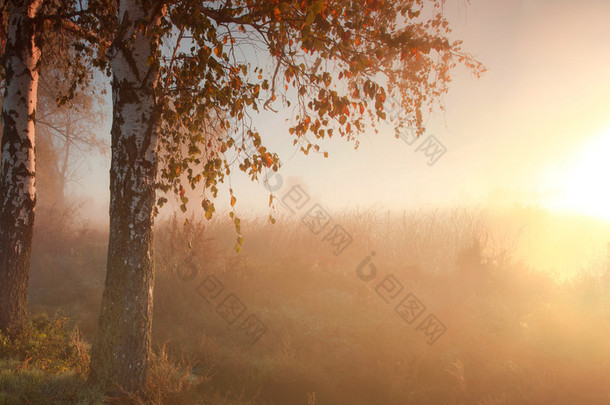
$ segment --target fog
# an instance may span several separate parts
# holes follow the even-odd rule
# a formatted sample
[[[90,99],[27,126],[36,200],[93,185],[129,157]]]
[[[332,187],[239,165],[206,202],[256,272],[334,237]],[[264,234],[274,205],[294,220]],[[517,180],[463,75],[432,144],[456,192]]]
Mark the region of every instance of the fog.
[[[464,48],[485,65],[488,71],[478,80],[459,65],[453,75],[449,93],[443,100],[446,110],[433,112],[425,123],[426,136],[411,145],[395,137],[391,125],[381,125],[379,134],[367,133],[360,135],[358,151],[342,139],[333,139],[321,144],[329,154],[328,160],[317,154],[305,156],[294,147],[288,132],[289,111],[276,113],[268,111],[253,116],[254,123],[268,147],[278,153],[283,163],[281,173],[284,178],[295,177],[330,207],[340,209],[351,206],[379,206],[390,209],[417,208],[421,206],[482,204],[502,193],[502,204],[520,203],[585,214],[572,204],[561,204],[556,201],[569,199],[570,173],[579,170],[578,158],[590,144],[608,145],[610,126],[608,121],[610,81],[605,71],[610,61],[610,49],[604,42],[610,32],[605,18],[610,11],[610,4],[602,0],[577,3],[567,1],[498,1],[448,2],[445,12],[453,28],[454,37],[464,40]],[[107,224],[108,180],[109,156],[88,161],[90,169],[70,191],[90,198],[82,213],[85,218]],[[268,191],[236,170],[231,181],[239,199],[237,209],[267,216]],[[595,172],[582,173],[590,189],[584,190],[585,198],[609,198],[589,190],[597,187],[607,164],[596,159]],[[447,151],[432,166],[420,145],[433,135]],[[102,135],[109,139],[110,115],[109,109]],[[228,204],[228,194],[218,202]]]
[[[426,133],[419,139],[404,131],[397,140],[390,125],[382,122],[379,133],[362,133],[357,148],[341,139],[326,140],[320,145],[330,156],[300,154],[288,134],[289,112],[264,112],[252,118],[264,141],[283,160],[281,169],[254,182],[236,170],[231,178],[244,244],[239,254],[235,250],[237,234],[228,214],[231,207],[228,184],[221,187],[213,220],[206,220],[197,203],[183,214],[173,196],[156,219],[155,253],[156,273],[153,344],[176,368],[152,375],[169,388],[160,394],[163,403],[258,404],[610,404],[610,192],[608,188],[610,133],[610,45],[610,3],[604,1],[476,0],[448,2],[445,12],[463,46],[488,69],[479,80],[458,66],[442,111],[434,111],[425,122]],[[30,312],[66,315],[89,343],[95,337],[104,282],[108,239],[109,154],[90,157],[68,190],[71,206],[59,208],[43,195],[39,196],[29,293]],[[110,103],[106,122],[100,123],[100,135],[109,139]],[[201,190],[187,191],[194,201],[201,197]]]

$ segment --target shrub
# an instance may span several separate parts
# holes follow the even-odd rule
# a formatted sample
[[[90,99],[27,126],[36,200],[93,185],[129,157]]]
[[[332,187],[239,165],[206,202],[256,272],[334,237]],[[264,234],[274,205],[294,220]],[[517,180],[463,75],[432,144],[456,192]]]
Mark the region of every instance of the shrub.
[[[78,373],[86,374],[88,365],[88,353],[86,345],[81,338],[77,327],[68,327],[68,319],[57,315],[51,318],[46,314],[37,314],[28,319],[21,333],[16,337],[11,339],[7,335],[0,333],[0,358],[16,359],[22,362],[24,366],[31,365],[52,372],[64,371],[75,368]]]

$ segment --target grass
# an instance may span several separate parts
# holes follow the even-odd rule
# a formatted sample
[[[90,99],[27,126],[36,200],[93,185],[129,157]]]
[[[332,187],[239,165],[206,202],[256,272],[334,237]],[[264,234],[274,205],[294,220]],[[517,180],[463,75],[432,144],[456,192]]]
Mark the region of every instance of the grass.
[[[106,399],[103,394],[87,384],[83,375],[74,370],[70,369],[58,372],[52,372],[47,369],[29,365],[16,359],[1,359],[0,364],[0,404],[103,404]]]
[[[547,249],[562,228],[561,243],[577,237],[558,217],[553,223],[547,213],[517,212],[499,215],[470,209],[420,211],[396,215],[362,211],[333,216],[353,237],[352,245],[340,257],[333,254],[332,247],[293,217],[278,218],[276,226],[262,220],[241,220],[245,243],[241,255],[234,254],[235,233],[231,224],[220,220],[198,222],[177,217],[158,224],[156,244],[157,273],[153,333],[155,355],[146,396],[131,399],[131,403],[170,404],[479,404],[601,404],[610,402],[610,345],[605,341],[610,332],[610,270],[606,261],[585,262],[575,277],[560,281],[549,272],[536,270],[519,256],[524,239],[530,252],[537,247],[520,228],[522,218],[534,218],[531,223],[554,224],[552,235],[532,228],[527,232],[545,235],[540,245]],[[57,235],[40,227],[59,225],[41,220],[35,242],[30,294],[31,313],[54,312],[60,307],[64,317],[33,317],[29,337],[3,351],[0,404],[44,400],[59,403],[93,403],[104,398],[85,384],[87,344],[94,336],[103,283],[106,233],[75,226],[58,229],[72,229]],[[395,311],[396,304],[410,292],[426,306],[423,317],[408,325]],[[446,333],[432,346],[417,326],[420,320],[432,313],[448,327]],[[247,307],[241,319],[230,325],[219,312],[219,306],[231,294]],[[254,344],[238,326],[249,315],[255,315],[268,329]],[[224,287],[222,293],[209,303],[201,296],[201,283],[212,274]],[[373,250],[377,276],[367,283],[359,278],[355,269]],[[378,292],[389,275],[403,288],[389,303]],[[565,263],[580,263],[568,247],[555,252],[567,254]],[[82,339],[73,332],[76,323],[82,332]]]

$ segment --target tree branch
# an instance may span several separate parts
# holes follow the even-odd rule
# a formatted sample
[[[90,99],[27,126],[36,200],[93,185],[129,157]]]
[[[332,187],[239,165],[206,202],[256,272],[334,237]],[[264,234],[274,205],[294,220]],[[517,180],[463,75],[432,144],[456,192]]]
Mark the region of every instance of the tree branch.
[[[77,24],[71,21],[63,19],[60,19],[58,22],[62,28],[92,43],[98,43],[106,47],[110,47],[111,43],[103,38],[92,32],[84,29]]]

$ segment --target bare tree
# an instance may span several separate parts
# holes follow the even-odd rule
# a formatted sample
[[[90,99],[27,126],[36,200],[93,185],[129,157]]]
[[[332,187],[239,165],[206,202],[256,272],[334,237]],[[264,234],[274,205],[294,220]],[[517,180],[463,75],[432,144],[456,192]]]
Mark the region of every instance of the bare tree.
[[[73,98],[60,105],[56,101],[68,91],[68,83],[60,80],[62,73],[62,66],[43,67],[39,83],[39,105],[36,124],[37,128],[38,189],[41,202],[60,208],[66,208],[69,204],[66,200],[67,186],[69,182],[78,181],[81,176],[82,164],[87,157],[95,153],[105,153],[108,149],[108,144],[100,134],[104,121],[102,92],[99,87],[90,86],[86,89],[77,89]]]

